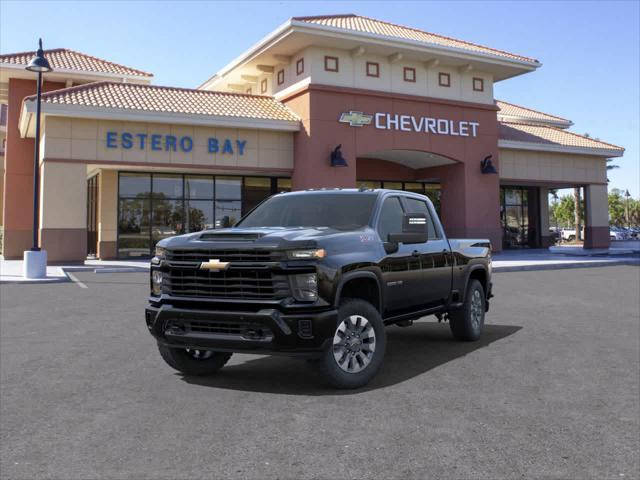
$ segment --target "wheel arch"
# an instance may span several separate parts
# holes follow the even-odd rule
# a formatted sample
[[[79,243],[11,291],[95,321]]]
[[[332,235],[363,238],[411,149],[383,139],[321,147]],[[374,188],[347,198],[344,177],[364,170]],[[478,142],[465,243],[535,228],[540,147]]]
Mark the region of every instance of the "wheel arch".
[[[334,305],[339,306],[341,299],[347,297],[364,299],[369,302],[382,314],[383,296],[379,277],[373,271],[358,271],[347,273],[343,275],[339,284],[336,290]]]

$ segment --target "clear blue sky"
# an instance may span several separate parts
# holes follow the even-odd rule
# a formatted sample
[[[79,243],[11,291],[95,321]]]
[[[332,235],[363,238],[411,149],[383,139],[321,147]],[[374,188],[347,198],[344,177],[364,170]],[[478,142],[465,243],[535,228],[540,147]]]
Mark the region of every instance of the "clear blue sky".
[[[356,13],[418,28],[537,58],[544,64],[537,72],[501,82],[496,85],[496,97],[571,119],[576,123],[572,131],[591,135],[626,148],[624,157],[615,161],[621,168],[610,172],[610,186],[629,190],[635,198],[640,196],[640,49],[640,1],[578,2],[506,2],[347,2],[260,1],[252,2],[151,2],[102,1],[70,2],[55,1],[37,2],[0,0],[0,52],[7,53],[34,49],[39,35],[43,37],[46,48],[66,47],[155,73],[155,84],[176,86],[195,87],[235,57],[292,16],[340,13]]]

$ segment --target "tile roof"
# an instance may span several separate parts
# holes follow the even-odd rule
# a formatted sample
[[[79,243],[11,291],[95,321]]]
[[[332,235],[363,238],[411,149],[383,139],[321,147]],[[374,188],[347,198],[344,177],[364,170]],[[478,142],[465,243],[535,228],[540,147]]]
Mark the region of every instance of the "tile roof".
[[[336,15],[301,17],[294,17],[292,20],[335,28],[385,36],[405,40],[411,40],[438,46],[449,47],[521,61],[535,63],[540,63],[535,59],[518,55],[504,51],[424,31],[379,20],[353,14],[346,14],[342,15]]]
[[[567,127],[572,125],[571,121],[567,119],[542,112],[510,103],[498,100],[496,100],[496,104],[499,108],[498,117],[519,117],[523,119],[527,119],[542,123],[548,122],[555,125],[559,124],[566,124]]]
[[[110,82],[97,82],[49,92],[42,95],[42,101],[46,104],[59,104],[134,110],[152,112],[235,117],[270,120],[291,121],[299,121],[298,117],[283,104],[270,97],[253,95],[137,84]],[[24,100],[34,100],[36,96],[31,96]]]
[[[73,70],[81,72],[95,72],[107,74],[150,77],[153,77],[153,74],[121,65],[69,49],[62,49],[56,49],[44,50],[45,56],[49,61],[54,70]],[[0,55],[0,64],[8,64],[27,65],[35,54],[35,50],[29,52],[13,53]]]
[[[499,122],[499,139],[505,141],[532,143],[551,146],[582,148],[615,151],[619,151],[620,155],[624,152],[624,148],[595,139],[574,133],[561,129],[548,126],[532,125],[503,122]]]

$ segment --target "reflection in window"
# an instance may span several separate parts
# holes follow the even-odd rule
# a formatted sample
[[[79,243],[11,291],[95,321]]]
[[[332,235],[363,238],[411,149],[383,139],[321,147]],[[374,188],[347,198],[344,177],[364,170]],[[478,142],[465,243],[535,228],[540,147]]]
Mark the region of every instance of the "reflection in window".
[[[213,206],[213,202],[210,200],[185,200],[185,232],[195,232],[215,228]]]
[[[278,178],[277,181],[277,186],[276,193],[283,192],[288,192],[292,191],[292,183],[290,178]]]
[[[247,213],[261,202],[271,195],[271,179],[263,177],[245,177],[242,197],[243,209],[242,207],[243,215]]]
[[[154,195],[158,195],[167,198],[178,198],[182,197],[182,185],[183,183],[182,176],[159,175],[153,174],[153,191]]]
[[[121,174],[119,184],[119,193],[121,197],[139,197],[142,195],[150,195],[151,191],[151,176],[147,174]]]
[[[200,199],[213,200],[214,196],[214,186],[212,177],[207,177],[187,176],[185,179],[185,197],[192,199]]]
[[[215,203],[215,208],[216,228],[224,228],[228,226],[234,226],[241,217],[241,201],[233,201],[217,200]]]
[[[119,202],[118,236],[119,256],[124,257],[129,257],[148,256],[150,249],[150,231],[149,224],[150,200],[141,198],[139,199],[121,199]]]
[[[242,179],[237,177],[215,177],[215,195],[216,199],[239,200],[241,199],[241,193]]]
[[[157,197],[154,195],[152,206],[152,238],[154,246],[161,239],[177,235],[183,233],[183,220],[184,216],[182,200],[168,200]]]

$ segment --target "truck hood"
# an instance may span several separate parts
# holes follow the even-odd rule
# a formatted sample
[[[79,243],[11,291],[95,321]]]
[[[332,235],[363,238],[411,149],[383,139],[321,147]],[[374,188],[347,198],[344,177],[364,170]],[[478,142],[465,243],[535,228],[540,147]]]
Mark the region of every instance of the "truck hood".
[[[349,231],[339,230],[327,227],[264,227],[260,228],[232,228],[202,231],[169,238],[159,241],[158,246],[166,248],[205,248],[209,249],[244,248],[310,248],[320,246],[326,241],[339,237],[352,237],[361,235],[365,232],[369,231],[369,227]]]

